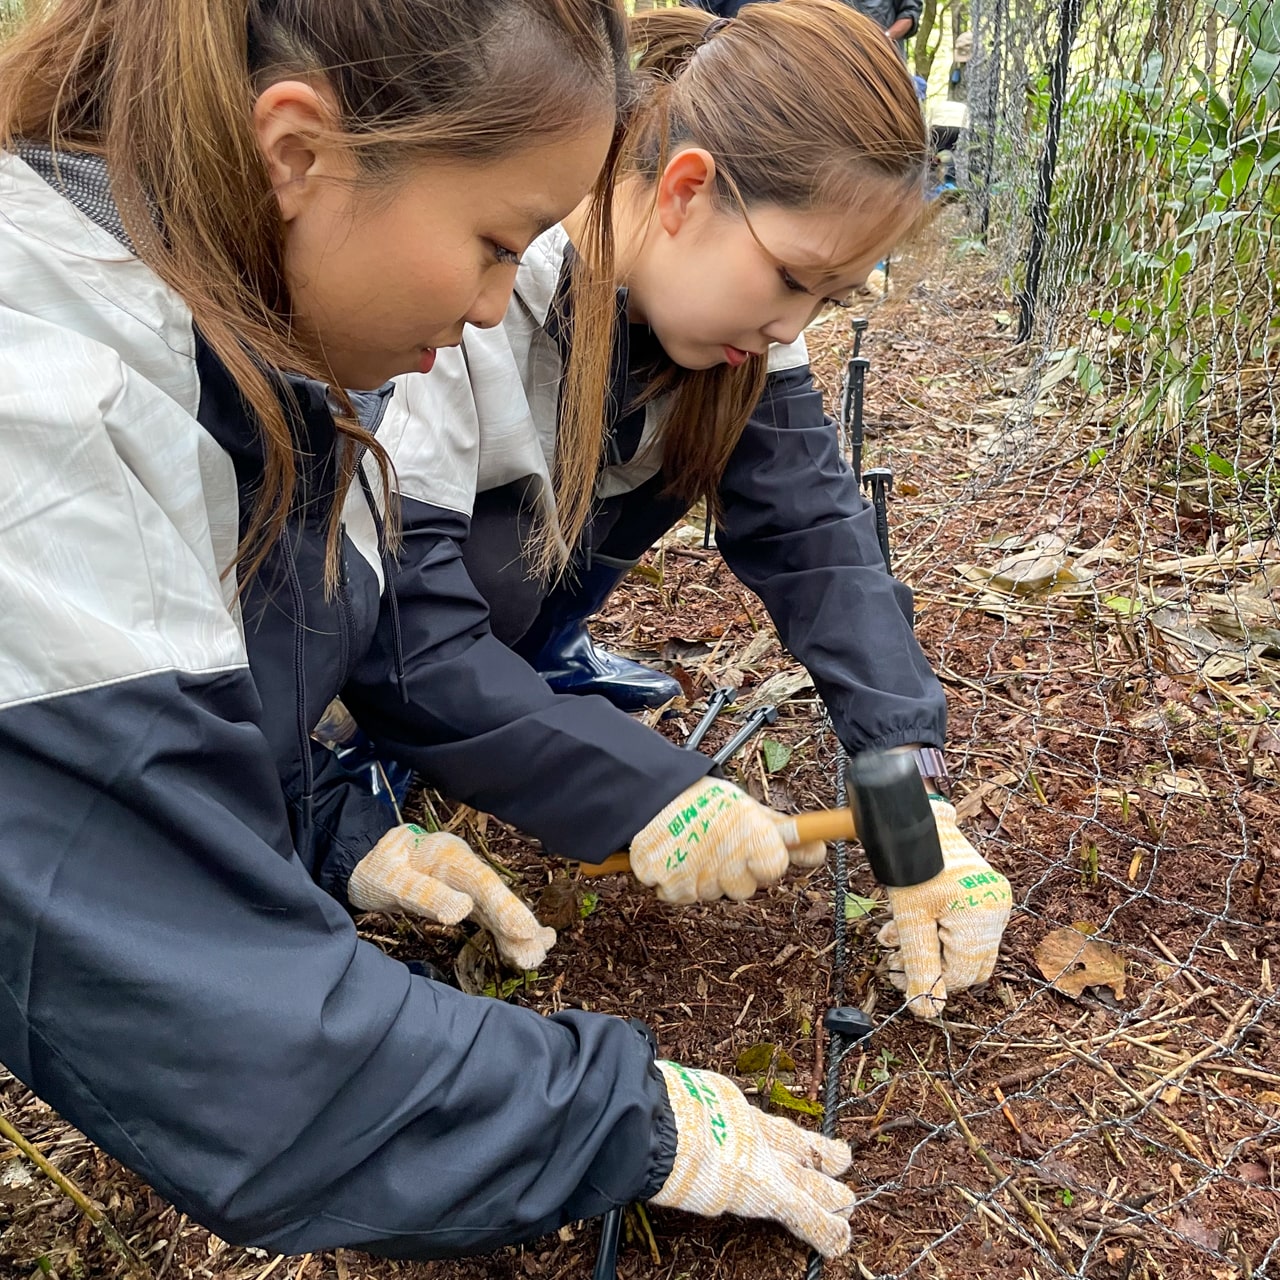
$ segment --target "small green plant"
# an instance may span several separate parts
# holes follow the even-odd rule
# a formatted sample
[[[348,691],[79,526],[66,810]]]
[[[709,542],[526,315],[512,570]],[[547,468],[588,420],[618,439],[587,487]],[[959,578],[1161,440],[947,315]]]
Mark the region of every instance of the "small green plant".
[[[1096,886],[1099,878],[1099,851],[1097,845],[1091,842],[1086,842],[1083,846],[1080,853],[1080,877],[1082,886]]]
[[[1069,1188],[1062,1188],[1058,1194],[1058,1198],[1063,1207],[1070,1208],[1074,1202],[1074,1194]]]
[[[887,1083],[892,1079],[893,1069],[901,1065],[901,1061],[887,1048],[882,1048],[879,1053],[876,1064],[871,1070],[870,1074],[872,1079],[878,1083],[883,1084]]]
[[[488,983],[482,988],[482,992],[485,996],[506,1000],[518,990],[533,984],[539,980],[539,973],[535,971],[526,971],[522,974],[505,980],[499,985],[495,982]]]
[[[600,900],[598,893],[587,891],[582,894],[579,906],[579,912],[580,918],[586,919],[597,909]]]

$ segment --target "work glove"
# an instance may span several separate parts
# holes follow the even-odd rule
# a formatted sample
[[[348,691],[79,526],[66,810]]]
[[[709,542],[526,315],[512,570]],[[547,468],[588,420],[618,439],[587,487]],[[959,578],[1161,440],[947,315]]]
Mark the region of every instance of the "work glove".
[[[660,899],[678,904],[713,900],[723,896],[740,901],[751,896],[760,885],[778,881],[790,865],[810,868],[822,862],[826,847],[819,841],[788,850],[777,827],[784,819],[727,781],[708,776],[684,791],[660,811],[631,841],[631,869],[640,882],[655,888]]]
[[[537,969],[556,940],[555,930],[541,926],[531,911],[505,886],[495,871],[460,838],[448,833],[429,833],[415,824],[405,824],[388,831],[354,869],[346,891],[352,906],[363,911],[400,911],[448,926],[472,916],[492,934],[502,959],[518,969]]]
[[[907,1008],[919,1018],[938,1017],[949,993],[988,981],[993,971],[1001,938],[1011,911],[1012,896],[1008,880],[985,861],[957,827],[954,807],[938,797],[930,797],[943,857],[943,870],[930,880],[910,887],[885,887],[893,919],[879,931],[878,940],[888,951],[888,978],[907,995]]]
[[[751,1106],[733,1082],[721,1075],[661,1061],[657,1065],[662,1073],[677,1125],[677,1150],[671,1173],[652,1203],[708,1216],[729,1213],[779,1222],[828,1258],[844,1253],[852,1242],[848,1218],[856,1204],[852,1191],[836,1179],[852,1163],[849,1146],[803,1129],[789,1120],[766,1114]]]

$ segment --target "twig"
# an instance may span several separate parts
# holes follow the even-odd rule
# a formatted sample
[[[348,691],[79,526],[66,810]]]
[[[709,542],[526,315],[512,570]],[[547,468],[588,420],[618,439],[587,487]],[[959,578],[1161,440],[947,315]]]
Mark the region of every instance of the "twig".
[[[1144,1098],[1122,1078],[1111,1064],[1100,1058],[1096,1058],[1064,1042],[1064,1046],[1071,1054],[1087,1064],[1109,1076],[1135,1103],[1144,1108],[1159,1121],[1184,1144],[1186,1150],[1207,1167],[1209,1162],[1205,1153],[1198,1140],[1164,1113],[1155,1102]]]
[[[26,1139],[4,1116],[0,1114],[0,1134],[16,1147],[75,1204],[80,1211],[99,1231],[110,1248],[121,1256],[131,1274],[139,1280],[154,1280],[151,1270],[119,1233],[104,1212],[68,1177],[51,1164],[35,1144]]]
[[[662,1265],[662,1260],[651,1224],[643,1203],[637,1202],[628,1207],[627,1213],[633,1214],[647,1245],[653,1265],[657,1267]]]
[[[1072,1090],[1071,1094],[1083,1111],[1098,1128],[1100,1136],[1110,1155],[1123,1168],[1127,1168],[1127,1164],[1118,1146],[1105,1123],[1099,1120],[1097,1108],[1085,1100],[1082,1095]]]
[[[254,1278],[254,1280],[265,1280],[285,1259],[285,1255],[279,1254],[261,1270]]]
[[[971,1151],[981,1162],[998,1182],[1007,1182],[1010,1191],[1035,1226],[1041,1237],[1059,1260],[1065,1260],[1065,1254],[1060,1241],[1039,1210],[1023,1193],[1014,1176],[1004,1174],[969,1128],[957,1105],[943,1085],[931,1075],[927,1075],[928,1082],[945,1104]]]
[[[180,1217],[170,1240],[159,1270],[156,1274],[156,1280],[162,1280],[168,1269],[175,1255],[176,1250],[183,1229],[188,1221],[187,1216],[184,1212]]]
[[[1021,1137],[1023,1132],[1006,1100],[1005,1096],[998,1083],[993,1086],[993,1091],[1002,1113],[1016,1135]]]
[[[1183,961],[1165,945],[1163,941],[1144,924],[1143,929],[1151,943],[1172,963],[1178,967],[1180,973],[1197,993],[1204,995],[1207,990],[1189,969],[1189,962]],[[1229,1021],[1231,1016],[1217,1000],[1210,1000],[1210,1005],[1220,1016]]]
[[[1227,1047],[1227,1042],[1231,1039],[1253,1005],[1252,998],[1245,1000],[1231,1020],[1226,1030],[1217,1041],[1182,1062],[1141,1091],[1141,1097],[1148,1098],[1156,1096],[1166,1087],[1170,1086],[1201,1062]]]

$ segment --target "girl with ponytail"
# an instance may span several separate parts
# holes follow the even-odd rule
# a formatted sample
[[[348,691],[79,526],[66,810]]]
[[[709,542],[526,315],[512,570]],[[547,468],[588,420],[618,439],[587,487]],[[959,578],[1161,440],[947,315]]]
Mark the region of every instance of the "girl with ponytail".
[[[447,726],[422,722],[421,651],[442,638],[421,591],[395,567],[401,520],[384,433],[392,376],[425,374],[463,331],[500,323],[523,252],[587,196],[571,283],[585,306],[564,371],[561,441],[573,457],[598,455],[613,321],[610,195],[620,117],[630,95],[623,11],[613,0],[39,0],[0,39],[0,904],[0,1061],[92,1139],[220,1237],[290,1253],[349,1246],[410,1257],[485,1251],[638,1198],[780,1217],[830,1253],[848,1245],[847,1150],[694,1089],[698,1073],[655,1062],[648,1039],[622,1020],[570,1011],[551,1019],[458,992],[360,942],[344,905],[482,920],[512,964],[533,967],[554,939],[458,838],[400,825],[344,781],[340,762],[311,735],[338,693],[396,743],[448,742]],[[592,503],[593,469],[566,466],[553,490],[558,532],[576,542]],[[483,745],[455,744],[452,767],[483,772]],[[729,1113],[735,1117],[732,1156],[706,1149]],[[759,1190],[748,1201],[715,1197],[748,1177]]]
[[[490,772],[457,779],[421,752],[406,757],[466,802],[514,821],[564,855],[596,863],[630,842],[632,868],[667,901],[747,896],[791,866],[820,862],[821,847],[787,851],[769,812],[711,771],[707,757],[678,749],[613,710],[662,705],[681,691],[673,679],[593,647],[585,625],[644,551],[700,499],[716,514],[719,546],[730,569],[765,601],[785,647],[807,666],[847,750],[912,752],[931,795],[945,860],[936,877],[889,887],[891,971],[916,1015],[936,1015],[948,994],[990,976],[1010,904],[1007,882],[978,857],[943,798],[944,695],[913,635],[911,592],[885,572],[873,523],[811,378],[802,333],[824,307],[842,304],[922,212],[929,146],[913,85],[894,49],[875,25],[836,0],[783,0],[746,6],[730,21],[690,8],[653,10],[630,24],[640,94],[621,156],[612,215],[616,296],[584,298],[572,287],[571,268],[586,245],[580,211],[530,246],[503,327],[465,336],[462,351],[428,379],[406,378],[399,401],[405,421],[395,452],[408,539],[403,572],[436,606],[441,647],[418,651],[422,664],[436,659],[438,693],[423,718],[449,706],[449,686],[498,637],[530,664],[521,674],[506,657],[502,680],[467,678],[465,688],[492,690],[487,711],[472,705],[467,729],[483,735]],[[603,307],[615,325],[603,451],[578,449],[564,436],[556,377],[580,330],[600,327]],[[474,419],[469,471],[480,479],[473,511],[453,504],[415,443],[433,421],[460,421]],[[564,529],[555,512],[555,485],[579,486],[590,473],[597,502],[585,530]],[[566,697],[531,730],[529,713],[545,690],[533,672]],[[514,776],[528,802],[518,817],[507,795]],[[962,891],[975,874],[984,893]]]

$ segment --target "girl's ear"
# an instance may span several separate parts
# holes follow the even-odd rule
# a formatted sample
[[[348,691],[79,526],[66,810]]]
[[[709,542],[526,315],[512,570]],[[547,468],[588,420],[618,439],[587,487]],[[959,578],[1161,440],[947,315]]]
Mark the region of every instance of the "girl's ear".
[[[316,87],[304,82],[286,80],[270,85],[256,100],[253,110],[253,127],[284,222],[291,222],[300,214],[319,187],[319,179],[345,177],[350,161],[322,139],[334,126],[334,111]]]
[[[670,159],[659,179],[657,191],[656,210],[659,223],[668,235],[675,236],[687,221],[700,196],[711,197],[715,177],[715,161],[709,152],[700,148],[690,148],[679,152]]]

